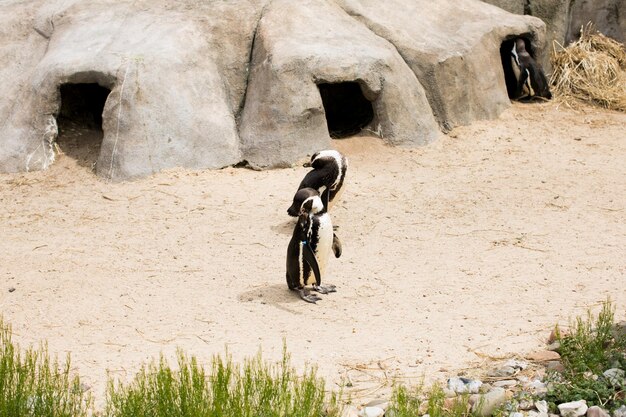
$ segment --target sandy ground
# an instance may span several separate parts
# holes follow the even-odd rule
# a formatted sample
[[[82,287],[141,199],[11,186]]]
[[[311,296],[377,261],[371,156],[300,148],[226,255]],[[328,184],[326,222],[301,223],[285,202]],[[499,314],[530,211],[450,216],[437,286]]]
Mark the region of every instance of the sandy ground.
[[[238,361],[261,350],[265,359],[279,359],[284,339],[295,365],[314,364],[333,384],[351,379],[356,398],[376,397],[378,386],[394,377],[414,381],[441,377],[469,367],[484,365],[485,355],[504,357],[539,349],[556,321],[564,323],[611,296],[617,308],[618,320],[626,316],[626,115],[589,109],[581,112],[559,109],[553,104],[516,104],[498,119],[458,128],[434,144],[418,149],[388,148],[375,138],[361,137],[332,142],[351,159],[346,191],[332,214],[344,247],[344,257],[332,261],[326,282],[338,285],[338,290],[315,305],[306,304],[288,291],[285,281],[285,254],[292,227],[285,211],[306,169],[301,167],[263,172],[232,168],[200,172],[176,170],[129,183],[114,184],[98,179],[70,145],[49,171],[0,176],[0,310],[21,346],[48,340],[50,351],[62,357],[71,352],[73,367],[102,401],[107,375],[129,380],[143,362],[162,353],[173,359],[177,346],[208,364],[212,355],[228,351]]]

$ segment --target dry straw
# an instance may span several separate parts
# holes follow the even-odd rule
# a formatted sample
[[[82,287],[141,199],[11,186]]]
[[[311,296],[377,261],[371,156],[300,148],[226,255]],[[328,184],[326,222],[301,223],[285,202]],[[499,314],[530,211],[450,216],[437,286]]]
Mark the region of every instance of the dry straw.
[[[551,82],[558,99],[571,106],[576,106],[577,102],[583,101],[609,109],[617,110],[626,112],[626,52],[623,44],[605,36],[594,29],[589,23],[586,27],[582,27],[580,39],[566,48],[556,42],[551,59],[553,70]]]

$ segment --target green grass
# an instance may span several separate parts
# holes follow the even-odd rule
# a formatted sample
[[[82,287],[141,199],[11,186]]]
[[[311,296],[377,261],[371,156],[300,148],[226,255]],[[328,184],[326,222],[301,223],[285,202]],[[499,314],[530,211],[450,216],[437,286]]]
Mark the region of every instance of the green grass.
[[[389,408],[395,417],[412,417],[421,416],[427,414],[431,417],[468,417],[479,416],[478,412],[472,411],[469,402],[469,395],[463,395],[451,400],[446,405],[446,397],[442,388],[438,385],[433,385],[429,391],[424,391],[423,386],[419,386],[411,390],[401,385],[394,387]]]
[[[0,416],[7,417],[78,417],[87,416],[91,406],[91,399],[89,395],[83,393],[78,376],[72,376],[70,372],[70,360],[69,354],[63,366],[56,359],[51,362],[46,345],[41,345],[38,349],[30,348],[22,353],[19,347],[12,342],[12,331],[10,326],[6,325],[0,316]]]
[[[614,310],[609,299],[603,305],[601,310],[595,318],[589,310],[586,319],[578,317],[571,327],[571,333],[562,335],[557,326],[557,339],[560,343],[559,352],[566,371],[560,375],[556,373],[549,375],[550,388],[546,397],[553,410],[558,403],[583,399],[590,405],[597,405],[609,410],[615,409],[626,402],[624,388],[613,386],[609,381],[602,377],[603,372],[611,368],[617,368],[626,369],[626,336],[615,333]]]
[[[188,358],[182,352],[178,353],[177,370],[173,370],[163,358],[142,368],[133,381],[127,385],[110,381],[107,396],[106,417],[254,417],[334,417],[340,414],[336,394],[327,396],[323,379],[318,378],[314,368],[306,369],[303,376],[298,376],[289,361],[289,357],[285,350],[282,362],[272,365],[263,361],[260,355],[244,362],[243,366],[234,365],[230,357],[214,357],[209,375],[194,357]]]

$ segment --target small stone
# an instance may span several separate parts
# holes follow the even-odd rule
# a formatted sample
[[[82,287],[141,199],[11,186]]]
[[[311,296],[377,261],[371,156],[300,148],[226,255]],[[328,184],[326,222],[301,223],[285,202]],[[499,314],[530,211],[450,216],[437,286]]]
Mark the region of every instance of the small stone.
[[[537,362],[545,362],[554,360],[558,360],[560,359],[560,355],[556,352],[547,350],[543,350],[541,351],[533,352],[527,356],[527,359]]]
[[[626,373],[624,370],[617,368],[612,368],[607,370],[603,374],[604,378],[610,383],[614,386],[618,386],[621,387],[626,385],[625,376],[626,378]]]
[[[483,383],[480,388],[479,393],[483,394],[488,392],[492,390],[493,386],[491,384],[487,383]]]
[[[579,417],[585,415],[588,409],[587,405],[585,400],[576,401],[570,402],[560,404],[557,406],[562,417]]]
[[[467,392],[467,388],[465,384],[461,379],[462,378],[454,377],[448,379],[447,384],[448,389],[455,392],[456,393],[465,393]]]
[[[525,388],[530,390],[533,391],[538,394],[547,392],[547,389],[546,384],[536,379],[532,381],[531,381],[524,386]]]
[[[548,361],[546,364],[546,370],[561,373],[565,372],[565,368],[561,361]]]
[[[9,293],[10,293],[14,292],[16,289],[15,287],[11,287],[8,289]]]
[[[532,401],[528,400],[521,400],[518,405],[518,409],[526,411],[534,408],[534,405]]]
[[[511,359],[506,362],[504,366],[507,366],[511,367],[515,369],[524,370],[528,366],[528,362],[520,360],[512,359]]]
[[[559,341],[556,341],[546,346],[546,350],[553,351],[557,351],[560,349],[561,345]]]
[[[529,417],[538,417],[540,413],[534,410],[531,410],[527,412],[526,416]]]
[[[384,416],[385,412],[382,408],[374,406],[375,407],[364,407],[359,414],[360,417],[380,417]]]
[[[471,394],[478,393],[483,382],[476,380],[471,380],[466,378],[454,377],[448,379],[447,384],[447,388],[452,391],[458,394],[469,393]]]
[[[516,369],[512,367],[508,366],[504,366],[504,367],[497,369],[493,370],[487,374],[489,375],[487,376],[494,377],[508,377],[513,375],[516,373]]]
[[[387,409],[389,405],[389,401],[388,400],[380,399],[376,399],[371,401],[370,401],[363,406],[366,407],[378,407],[383,409]]]
[[[491,391],[486,394],[482,395],[478,402],[475,402],[472,407],[472,411],[483,417],[487,417],[492,415],[495,409],[506,401],[506,391],[504,388],[500,388],[496,387]]]
[[[483,383],[481,381],[477,380],[471,380],[470,382],[466,384],[467,389],[470,394],[476,394],[480,392],[480,389]]]
[[[509,415],[509,417],[524,417],[524,413],[520,412],[511,412]]]
[[[610,417],[609,413],[600,407],[596,406],[592,406],[587,410],[586,415],[588,417]]]
[[[622,406],[613,412],[613,417],[626,417],[626,405],[622,405]]]
[[[494,382],[493,385],[495,387],[512,387],[517,385],[519,383],[515,380],[511,379],[512,380],[502,380]]]
[[[543,400],[539,401],[536,401],[534,404],[535,408],[541,413],[548,413],[548,406],[547,401]]]

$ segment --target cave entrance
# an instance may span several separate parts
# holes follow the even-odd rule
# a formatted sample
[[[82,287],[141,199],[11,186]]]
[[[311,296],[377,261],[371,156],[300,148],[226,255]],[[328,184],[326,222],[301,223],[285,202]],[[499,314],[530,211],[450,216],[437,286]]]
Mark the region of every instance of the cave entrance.
[[[325,112],[328,128],[331,138],[343,138],[357,134],[374,120],[374,112],[372,104],[364,95],[359,82],[342,82],[340,83],[320,83],[318,86]]]
[[[110,90],[95,83],[83,83],[75,84],[67,83],[60,86],[61,105],[57,120],[59,132],[57,143],[63,153],[77,160],[79,165],[94,169],[99,155],[103,137],[102,118],[103,109]]]
[[[516,99],[517,78],[513,69],[512,58],[512,51],[516,38],[523,38],[527,50],[534,59],[534,54],[531,48],[530,42],[527,38],[519,36],[514,36],[502,42],[500,49],[500,53],[507,91],[508,95],[510,99]]]

